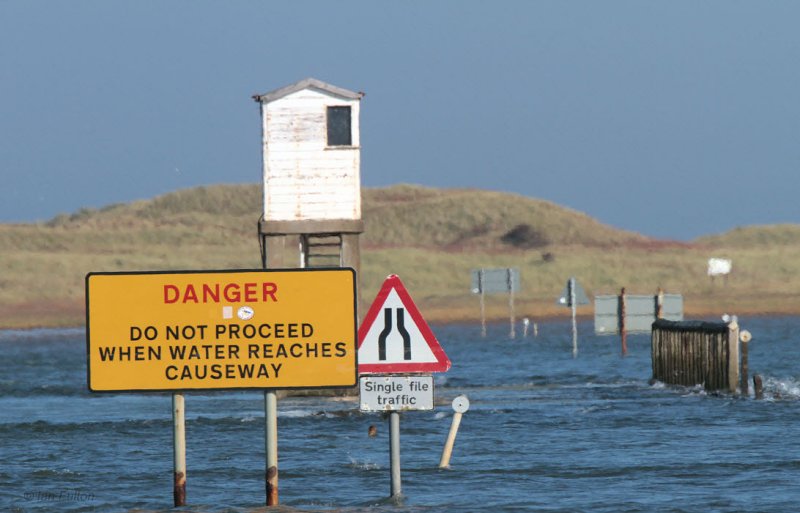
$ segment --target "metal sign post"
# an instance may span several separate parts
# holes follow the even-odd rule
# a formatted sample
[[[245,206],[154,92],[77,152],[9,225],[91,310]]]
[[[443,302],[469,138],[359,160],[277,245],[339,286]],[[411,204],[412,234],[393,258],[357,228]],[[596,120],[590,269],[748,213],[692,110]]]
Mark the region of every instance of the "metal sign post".
[[[513,339],[515,338],[515,321],[514,298],[514,291],[513,282],[512,269],[507,269],[507,283],[509,298],[510,327],[510,338]]]
[[[361,411],[380,411],[389,412],[390,433],[390,447],[391,497],[396,500],[401,494],[400,437],[400,411],[433,410],[433,377],[420,373],[445,372],[451,367],[451,362],[414,303],[398,276],[390,275],[385,281],[368,311],[359,329],[358,347],[360,407]],[[410,373],[415,375],[398,376],[397,373]]]
[[[267,506],[279,505],[278,492],[278,446],[277,423],[277,395],[275,391],[269,390],[265,392],[265,433],[266,465],[265,482]]]
[[[571,308],[572,330],[573,352],[573,357],[576,357],[578,352],[577,337],[576,309],[577,305],[582,305],[591,304],[584,290],[576,281],[574,277],[570,277],[565,287],[557,301],[557,303]]]
[[[400,416],[398,411],[392,411],[390,414],[390,457],[391,479],[391,497],[395,498],[399,497],[402,491],[401,486],[400,443]]]
[[[432,376],[361,376],[359,386],[360,410],[364,412],[375,412],[379,411],[390,412],[390,446],[391,498],[398,498],[401,493],[400,436],[400,411],[427,410],[433,410],[433,395],[434,385]]]
[[[478,273],[478,287],[480,291],[480,303],[481,325],[481,334],[482,338],[486,338],[486,331],[485,308],[485,299],[484,276],[484,271],[482,268]]]
[[[481,269],[472,271],[472,278],[471,287],[472,293],[480,295],[481,320],[481,334],[485,339],[486,333],[484,296],[488,293],[507,293],[509,297],[510,338],[515,338],[515,322],[514,293],[520,291],[520,274],[518,269],[514,268],[498,268],[496,269]]]
[[[185,427],[185,404],[183,394],[175,393],[172,397],[173,429],[173,447],[174,479],[173,494],[175,507],[184,506],[186,503],[186,450]]]

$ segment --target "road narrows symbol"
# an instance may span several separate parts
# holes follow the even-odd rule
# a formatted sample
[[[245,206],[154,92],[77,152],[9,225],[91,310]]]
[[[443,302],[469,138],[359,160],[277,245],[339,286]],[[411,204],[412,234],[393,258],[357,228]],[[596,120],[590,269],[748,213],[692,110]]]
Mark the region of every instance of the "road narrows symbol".
[[[386,361],[386,340],[387,336],[391,333],[392,329],[392,321],[391,308],[384,308],[384,327],[379,336],[378,341],[379,361]]]
[[[387,361],[386,352],[387,338],[393,329],[392,316],[392,308],[384,308],[384,327],[378,338],[378,359],[381,361]],[[395,308],[397,319],[397,328],[403,340],[403,359],[407,361],[411,359],[411,337],[405,326],[405,308]]]

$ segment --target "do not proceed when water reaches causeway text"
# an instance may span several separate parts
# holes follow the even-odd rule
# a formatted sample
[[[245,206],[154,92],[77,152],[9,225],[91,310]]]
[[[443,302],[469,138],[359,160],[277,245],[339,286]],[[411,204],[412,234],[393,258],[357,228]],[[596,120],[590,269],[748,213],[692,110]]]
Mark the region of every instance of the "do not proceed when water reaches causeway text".
[[[169,326],[130,326],[130,343],[97,346],[99,362],[164,362],[163,375],[168,381],[188,381],[280,378],[284,363],[291,361],[315,359],[342,359],[348,357],[349,345],[346,341],[321,341],[314,338],[314,326],[309,323],[264,323],[242,325],[232,324]]]

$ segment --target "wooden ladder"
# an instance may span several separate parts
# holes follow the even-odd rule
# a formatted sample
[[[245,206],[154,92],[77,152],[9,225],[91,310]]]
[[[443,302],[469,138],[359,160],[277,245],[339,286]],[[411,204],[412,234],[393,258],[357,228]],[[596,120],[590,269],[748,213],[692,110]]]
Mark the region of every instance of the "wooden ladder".
[[[342,267],[342,238],[341,234],[324,234],[302,234],[300,238],[301,252],[301,267],[308,268]]]

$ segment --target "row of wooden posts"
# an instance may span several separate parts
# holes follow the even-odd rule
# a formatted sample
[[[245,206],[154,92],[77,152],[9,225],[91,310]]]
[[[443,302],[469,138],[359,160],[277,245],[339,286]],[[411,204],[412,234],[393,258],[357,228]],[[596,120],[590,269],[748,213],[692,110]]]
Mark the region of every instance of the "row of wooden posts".
[[[652,379],[668,384],[688,386],[701,385],[708,391],[726,391],[732,393],[739,391],[745,396],[749,394],[748,363],[748,344],[751,338],[749,332],[740,330],[736,318],[728,322],[674,321],[659,319],[653,323],[651,337]],[[761,377],[756,375],[753,379],[755,397],[759,399],[763,395]]]

